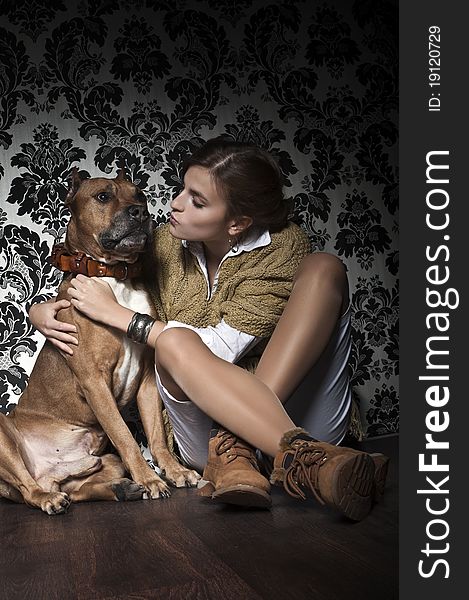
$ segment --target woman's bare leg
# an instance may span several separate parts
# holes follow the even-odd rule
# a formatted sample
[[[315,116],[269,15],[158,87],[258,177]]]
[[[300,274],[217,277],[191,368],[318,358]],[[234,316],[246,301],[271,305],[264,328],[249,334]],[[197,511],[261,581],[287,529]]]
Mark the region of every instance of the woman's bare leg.
[[[239,367],[217,357],[208,349],[196,333],[188,329],[174,328],[165,331],[158,337],[155,348],[155,359],[159,375],[163,384],[176,399],[183,400],[188,398],[215,421],[269,455],[274,457],[277,452],[282,435],[295,427],[276,395],[257,377]]]
[[[271,481],[284,486],[287,492],[298,498],[306,497],[300,487],[307,488],[322,502],[334,507],[350,518],[360,521],[371,509],[374,474],[373,460],[365,454],[315,441],[302,430],[296,429],[276,395],[256,376],[215,356],[203,343],[197,334],[189,329],[174,328],[163,332],[158,338],[155,347],[155,356],[158,372],[162,383],[177,400],[191,399],[200,409],[231,432],[271,456],[275,458]],[[212,465],[210,458],[204,474],[214,500],[254,506],[269,506],[268,482],[252,467],[257,476],[255,482],[246,469],[237,468],[241,461],[247,462],[239,447],[233,449],[233,456],[229,456],[230,449],[223,450],[223,437],[220,437],[220,453],[214,445]],[[224,485],[226,472],[230,475],[231,485]],[[247,500],[242,499],[244,494],[248,494]]]
[[[349,301],[347,276],[343,263],[335,256],[325,253],[315,253],[306,257],[300,264],[295,279],[292,293],[278,324],[262,356],[256,371],[256,376],[261,380],[275,393],[282,403],[286,401],[320,357],[330,338],[340,316],[346,310]]]

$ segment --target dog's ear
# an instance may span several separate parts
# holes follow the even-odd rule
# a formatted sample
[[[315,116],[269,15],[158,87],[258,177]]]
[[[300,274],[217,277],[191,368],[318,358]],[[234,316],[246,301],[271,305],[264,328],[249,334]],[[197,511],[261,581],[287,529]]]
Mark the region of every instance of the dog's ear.
[[[65,199],[65,204],[66,206],[70,205],[82,182],[82,178],[80,176],[79,171],[77,167],[73,167],[68,177],[68,182],[69,186],[67,195]]]
[[[126,172],[124,168],[120,168],[118,172],[117,177],[114,179],[117,181],[128,181],[128,179],[126,175]]]

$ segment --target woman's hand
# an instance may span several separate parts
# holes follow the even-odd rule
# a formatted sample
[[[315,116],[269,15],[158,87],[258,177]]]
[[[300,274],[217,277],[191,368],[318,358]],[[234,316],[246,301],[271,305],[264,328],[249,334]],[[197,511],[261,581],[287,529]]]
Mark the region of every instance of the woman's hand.
[[[78,310],[91,319],[109,325],[113,325],[112,316],[120,307],[112,290],[108,283],[97,277],[88,277],[78,274],[71,282],[68,293],[71,297],[71,304]]]
[[[57,313],[61,310],[70,307],[70,302],[64,299],[57,301],[50,301],[36,304],[31,307],[29,313],[29,318],[34,327],[38,330],[57,348],[66,354],[73,355],[73,351],[70,345],[78,346],[77,338],[70,334],[78,332],[74,325],[57,320]]]

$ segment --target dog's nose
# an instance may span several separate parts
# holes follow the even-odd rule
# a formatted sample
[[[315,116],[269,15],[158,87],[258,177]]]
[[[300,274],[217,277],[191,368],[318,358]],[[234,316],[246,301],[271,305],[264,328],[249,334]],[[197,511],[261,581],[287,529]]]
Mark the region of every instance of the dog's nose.
[[[129,216],[133,219],[138,221],[141,222],[145,221],[150,216],[146,206],[135,205],[131,205],[128,209]]]

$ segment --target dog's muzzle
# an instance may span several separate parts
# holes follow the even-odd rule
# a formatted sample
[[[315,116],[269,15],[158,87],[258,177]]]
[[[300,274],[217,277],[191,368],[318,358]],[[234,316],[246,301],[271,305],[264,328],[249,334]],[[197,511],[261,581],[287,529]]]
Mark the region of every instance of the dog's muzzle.
[[[100,243],[104,250],[125,254],[142,251],[144,248],[151,234],[153,227],[153,223],[149,213],[145,205],[131,205],[126,210],[122,211],[116,215],[110,227],[101,234],[99,239]]]

